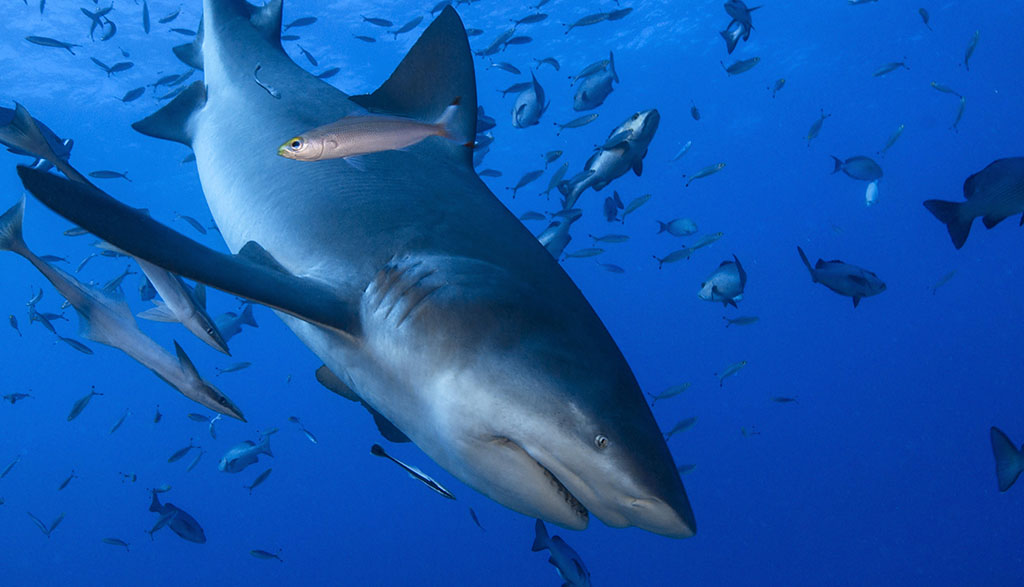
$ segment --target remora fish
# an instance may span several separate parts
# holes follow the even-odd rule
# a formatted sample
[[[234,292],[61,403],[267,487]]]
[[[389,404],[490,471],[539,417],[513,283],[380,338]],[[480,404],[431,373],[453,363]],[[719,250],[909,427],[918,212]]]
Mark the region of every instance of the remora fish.
[[[513,510],[575,529],[587,527],[590,512],[613,527],[634,526],[674,538],[694,535],[696,524],[677,469],[628,364],[596,314],[567,275],[473,172],[471,150],[448,141],[425,141],[405,151],[368,154],[365,171],[335,160],[300,166],[275,155],[280,137],[343,117],[359,108],[428,120],[438,116],[456,95],[467,106],[454,123],[473,137],[476,106],[472,58],[462,24],[453,8],[444,8],[382,87],[370,95],[349,97],[295,65],[277,44],[280,1],[256,8],[238,0],[204,0],[205,37],[176,51],[193,65],[206,65],[205,80],[192,85],[161,111],[135,126],[138,131],[191,145],[209,206],[229,249],[239,255],[220,254],[174,232],[92,187],[20,167],[18,171],[30,192],[100,238],[183,277],[200,281],[281,311],[288,326],[366,403],[457,478]],[[251,65],[257,58],[275,84],[289,90],[276,100],[251,80]],[[454,392],[463,400],[456,405],[446,401]]]
[[[966,179],[963,186],[965,202],[952,202],[940,200],[927,200],[923,204],[937,219],[945,224],[955,247],[959,250],[966,242],[974,218],[981,216],[985,227],[990,229],[1012,215],[1024,212],[1024,157],[1016,157],[996,160],[977,173],[973,174]]]
[[[79,316],[80,335],[89,340],[119,349],[152,371],[159,377],[187,397],[213,410],[244,421],[242,413],[228,397],[202,379],[180,346],[175,343],[177,356],[171,354],[139,330],[129,307],[120,295],[85,286],[71,275],[40,260],[27,246],[22,237],[22,222],[24,211],[24,198],[0,217],[0,250],[10,250],[24,257],[35,266],[74,307]]]
[[[812,267],[802,248],[798,246],[798,253],[810,273],[814,283],[821,283],[838,294],[852,297],[854,308],[858,306],[861,298],[876,295],[886,290],[886,285],[875,273],[854,265],[848,264],[838,260],[826,261],[819,259],[816,264]]]
[[[371,448],[371,453],[376,456],[382,457],[392,461],[404,470],[410,477],[423,483],[432,490],[446,498],[453,500],[457,498],[448,490],[435,480],[416,467],[405,463],[397,459],[386,453],[384,449],[378,444],[374,444]]]
[[[731,305],[738,308],[736,302],[741,300],[747,279],[747,275],[737,257],[733,255],[734,261],[723,261],[717,269],[702,283],[698,296],[701,300],[716,302],[722,302],[724,306]]]
[[[631,168],[637,176],[642,175],[643,159],[647,153],[650,142],[653,138],[660,122],[660,114],[654,109],[635,113],[611,132],[608,137],[620,136],[621,138],[616,145],[610,145],[594,154],[584,165],[584,169],[590,173],[559,184],[558,188],[565,197],[564,208],[572,208],[584,190],[591,187],[599,191],[615,179],[626,173]]]

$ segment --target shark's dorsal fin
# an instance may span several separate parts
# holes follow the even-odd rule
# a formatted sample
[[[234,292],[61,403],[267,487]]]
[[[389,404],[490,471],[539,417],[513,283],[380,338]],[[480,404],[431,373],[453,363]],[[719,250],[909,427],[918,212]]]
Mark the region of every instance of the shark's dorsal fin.
[[[250,22],[265,38],[272,46],[283,50],[280,39],[281,35],[282,22],[283,0],[271,0],[263,6],[251,6]]]
[[[388,79],[373,94],[352,96],[350,100],[370,111],[406,116],[423,121],[435,121],[455,99],[459,99],[460,106],[450,126],[454,136],[475,137],[477,102],[474,67],[469,44],[461,19],[451,6],[447,6],[425,31]],[[436,141],[433,145],[450,152],[455,159],[468,166],[472,166],[472,148],[449,141]]]
[[[206,288],[204,284],[200,283],[196,283],[193,289],[193,294],[197,303],[199,307],[205,310],[206,308]]]
[[[197,70],[203,71],[204,65],[202,49],[204,34],[204,22],[201,17],[196,35],[192,43],[185,44],[173,47],[174,54],[184,63]],[[278,37],[278,45],[280,42]]]
[[[168,104],[147,118],[132,124],[135,130],[145,135],[177,142],[190,147],[192,138],[189,124],[191,117],[205,106],[206,100],[206,87],[202,81],[196,81]]]
[[[113,198],[94,186],[70,181],[49,173],[21,166],[16,169],[26,189],[47,206],[79,226],[135,256],[177,274],[284,312],[305,321],[325,327],[349,339],[359,336],[361,330],[358,314],[358,301],[340,298],[338,292],[315,280],[299,277],[273,269],[240,256],[221,253],[194,241]]]
[[[194,365],[180,345],[174,340],[175,351],[180,365],[183,371],[187,374],[193,376],[198,379],[200,376]]]

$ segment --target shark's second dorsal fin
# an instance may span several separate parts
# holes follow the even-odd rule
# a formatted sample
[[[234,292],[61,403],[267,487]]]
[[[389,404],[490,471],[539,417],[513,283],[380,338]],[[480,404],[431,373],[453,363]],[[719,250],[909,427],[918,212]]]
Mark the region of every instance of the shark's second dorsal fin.
[[[250,18],[251,23],[265,38],[271,45],[282,50],[281,41],[282,16],[283,8],[283,0],[270,0],[267,4],[260,6],[250,6],[251,13]]]
[[[203,81],[196,81],[168,104],[147,118],[132,124],[135,130],[145,135],[178,142],[191,147],[192,136],[190,126],[190,118],[206,104],[206,89]]]
[[[474,67],[469,43],[461,20],[452,6],[447,6],[417,41],[389,78],[372,94],[352,96],[351,100],[370,111],[406,116],[423,121],[434,121],[458,98],[460,106],[450,125],[454,136],[473,137],[476,133],[477,100]],[[437,141],[440,148],[450,150],[456,159],[468,165],[472,165],[472,148],[449,141]]]
[[[174,54],[184,63],[197,70],[203,71],[204,65],[202,49],[203,44],[204,32],[203,20],[201,17],[196,35],[193,42],[173,47]]]

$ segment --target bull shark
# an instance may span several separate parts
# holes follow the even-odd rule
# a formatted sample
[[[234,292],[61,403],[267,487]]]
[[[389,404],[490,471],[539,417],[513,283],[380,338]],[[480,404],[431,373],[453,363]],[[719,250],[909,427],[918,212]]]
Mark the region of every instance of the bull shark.
[[[433,136],[404,150],[366,154],[361,170],[341,160],[298,162],[276,156],[282,140],[360,110],[432,121],[458,96],[464,106],[452,122],[464,136],[475,136],[476,100],[475,76],[467,36],[455,9],[446,6],[380,88],[368,95],[349,96],[298,67],[280,47],[281,0],[256,8],[241,0],[204,0],[203,35],[174,51],[188,63],[204,68],[205,81],[195,83],[158,112],[133,126],[145,134],[191,145],[208,205],[232,255],[219,253],[193,241],[89,185],[23,167],[17,169],[26,188],[49,207],[103,239],[166,270],[271,307],[336,378],[458,480],[511,509],[571,529],[586,529],[591,514],[611,527],[633,526],[670,537],[690,537],[697,531],[693,512],[671,455],[629,365],[593,309],[554,258],[500,202],[473,171],[470,148]],[[258,64],[261,82],[279,90],[274,97],[253,79]]]
[[[172,355],[138,328],[130,309],[117,289],[113,291],[85,286],[74,277],[60,269],[43,261],[30,250],[23,239],[22,230],[25,202],[23,198],[0,217],[0,250],[9,250],[27,259],[60,293],[78,311],[81,335],[89,340],[120,349],[187,397],[217,412],[245,421],[241,411],[229,398],[202,378],[182,348],[175,341],[176,355]]]

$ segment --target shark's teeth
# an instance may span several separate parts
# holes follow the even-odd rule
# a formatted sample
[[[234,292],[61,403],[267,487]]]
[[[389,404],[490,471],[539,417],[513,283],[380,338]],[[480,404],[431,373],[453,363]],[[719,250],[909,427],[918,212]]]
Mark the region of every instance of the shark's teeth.
[[[566,503],[572,507],[577,516],[585,520],[589,518],[589,512],[567,488],[559,481],[555,475],[542,465],[538,463],[561,496],[565,499]]]

